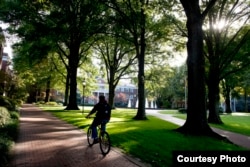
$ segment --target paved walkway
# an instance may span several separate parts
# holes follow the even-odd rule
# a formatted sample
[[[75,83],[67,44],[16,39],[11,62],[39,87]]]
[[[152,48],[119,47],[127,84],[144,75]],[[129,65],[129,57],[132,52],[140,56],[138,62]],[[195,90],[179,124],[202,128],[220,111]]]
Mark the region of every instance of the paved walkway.
[[[8,167],[100,167],[117,167],[115,166],[124,167],[146,167],[151,165],[144,163],[137,159],[128,156],[121,153],[118,149],[112,148],[109,154],[105,157],[102,155],[98,144],[91,147],[89,147],[86,139],[86,133],[67,123],[58,119],[47,112],[44,112],[37,107],[25,104],[21,109],[19,138],[14,147],[13,152],[13,158]],[[250,136],[246,136],[213,128],[218,133],[223,135],[236,144],[250,149]],[[167,121],[172,122],[178,125],[183,125],[185,121],[165,114],[161,114],[154,110],[147,110],[147,114],[155,116]]]
[[[226,137],[232,142],[237,145],[250,149],[250,136],[243,135],[227,131],[221,130],[222,129],[212,128],[214,131],[221,135]],[[185,120],[174,117],[168,114],[161,114],[156,110],[147,110],[147,114],[155,116],[167,121],[174,123],[181,126],[185,123]]]
[[[13,152],[13,159],[9,167],[118,167],[128,167],[149,166],[136,159],[127,156],[123,154],[117,149],[112,148],[109,154],[104,157],[101,153],[98,143],[92,147],[89,147],[86,138],[86,133],[56,118],[49,113],[41,111],[40,109],[31,105],[24,105],[21,109],[20,126],[19,138],[14,147]]]

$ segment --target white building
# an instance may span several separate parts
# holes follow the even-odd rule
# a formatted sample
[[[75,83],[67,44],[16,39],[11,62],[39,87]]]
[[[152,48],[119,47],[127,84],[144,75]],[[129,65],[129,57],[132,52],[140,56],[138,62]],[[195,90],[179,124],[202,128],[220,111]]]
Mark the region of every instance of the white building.
[[[124,107],[128,107],[128,106],[128,105],[129,102],[131,106],[129,106],[130,107],[135,107],[137,98],[137,88],[135,85],[127,83],[120,83],[116,88],[115,93],[115,97],[114,102],[116,106]],[[104,79],[98,77],[96,85],[97,89],[92,92],[93,97],[86,97],[85,100],[84,100],[86,104],[95,104],[97,101],[98,103],[98,98],[100,95],[104,95],[108,100],[109,94],[109,88],[108,83],[106,83]]]

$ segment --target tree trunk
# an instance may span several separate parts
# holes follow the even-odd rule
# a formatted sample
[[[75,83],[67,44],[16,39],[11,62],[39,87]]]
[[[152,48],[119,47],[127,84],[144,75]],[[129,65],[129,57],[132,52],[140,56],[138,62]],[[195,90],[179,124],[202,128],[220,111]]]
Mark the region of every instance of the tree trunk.
[[[225,103],[225,112],[229,114],[232,113],[230,102],[231,102],[230,99],[230,97],[228,96],[226,96]]]
[[[208,97],[209,103],[208,110],[209,108],[208,122],[211,123],[218,124],[222,124],[222,120],[220,119],[219,112],[219,78],[218,73],[219,75],[219,70],[214,68],[213,64],[212,63],[209,70],[208,83]]]
[[[144,54],[140,54],[139,58],[138,59],[139,68],[138,77],[138,107],[136,117],[135,115],[134,119],[139,120],[144,120],[148,118],[146,118],[145,105],[145,85],[144,81],[145,83],[144,68],[144,59],[145,55]],[[142,49],[142,46],[141,47]]]
[[[77,103],[77,83],[76,79],[77,73],[77,69],[79,61],[79,52],[80,44],[79,44],[76,42],[72,42],[71,47],[70,45],[69,67],[70,85],[70,89],[69,102],[65,110],[79,110]]]
[[[244,89],[244,100],[245,108],[245,112],[248,112],[248,99],[247,96],[248,98],[247,92],[245,87]]]
[[[139,120],[144,120],[148,118],[146,118],[145,105],[145,89],[144,78],[144,74],[142,74],[142,71],[141,73],[139,69],[138,79],[139,83],[138,81],[138,107],[136,117],[135,115],[134,119]]]
[[[230,87],[226,85],[225,96],[225,112],[230,114],[231,112],[232,114],[232,111],[230,103],[231,103],[230,98],[230,91],[231,91]]]
[[[114,80],[115,76],[115,74],[113,66],[111,66],[110,69],[109,74],[110,72],[109,76],[109,80],[108,78],[109,84],[109,105],[112,107],[110,108],[115,108],[114,104],[115,90],[117,84],[116,84]]]
[[[77,85],[76,78],[77,68],[73,67],[72,67],[70,71],[71,71],[70,74],[71,72],[70,79],[70,89],[69,102],[66,108],[66,110],[79,110],[77,103],[77,93],[76,95],[77,89]]]
[[[35,86],[30,86],[28,89],[28,91],[29,95],[27,99],[27,103],[31,103],[36,102],[37,103],[38,102],[37,98],[38,94],[38,88]]]
[[[69,97],[68,99],[69,95],[69,86],[70,80],[69,71],[67,70],[66,82],[65,87],[65,89],[64,102],[63,106],[67,106],[68,105],[68,101]]]
[[[205,90],[205,62],[203,54],[203,34],[202,29],[203,19],[201,13],[200,14],[199,1],[197,0],[193,1],[180,0],[183,6],[187,17],[187,24],[186,24],[188,32],[187,52],[188,52],[187,64],[188,72],[188,91],[187,118],[185,124],[177,130],[183,133],[199,135],[216,135],[209,126],[207,120],[206,113]]]
[[[48,78],[48,80],[46,84],[46,91],[45,102],[49,102],[50,92],[50,78]]]
[[[209,102],[209,107],[208,105],[209,110],[208,121],[210,123],[218,124],[222,124],[223,123],[221,119],[220,120],[219,111],[219,94],[216,90],[216,92],[212,91],[215,89],[217,90],[218,88],[219,90],[218,85],[210,85],[208,96]],[[212,87],[217,87],[215,88],[210,88]]]
[[[115,88],[113,84],[111,82],[109,85],[109,97],[108,102],[111,107],[111,108],[115,108],[114,103],[115,92]]]
[[[144,4],[140,4],[142,5],[141,12],[141,22],[140,26],[141,26],[140,38],[140,42],[137,43],[137,49],[138,67],[138,101],[138,108],[136,116],[135,115],[134,119],[139,120],[143,120],[147,119],[146,115],[145,106],[145,79],[144,72],[145,54],[146,45],[145,38],[145,30],[146,16],[144,12],[144,7],[143,9]]]

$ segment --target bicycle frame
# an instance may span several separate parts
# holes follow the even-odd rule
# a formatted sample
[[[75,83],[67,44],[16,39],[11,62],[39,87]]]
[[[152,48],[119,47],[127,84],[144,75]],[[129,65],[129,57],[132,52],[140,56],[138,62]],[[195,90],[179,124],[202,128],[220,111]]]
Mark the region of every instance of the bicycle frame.
[[[111,146],[110,138],[108,132],[106,130],[102,131],[101,124],[97,126],[97,133],[99,141],[100,148],[102,153],[104,156],[109,153]],[[92,147],[94,144],[94,139],[92,137],[92,128],[93,127],[89,126],[87,134],[87,138],[89,146]]]

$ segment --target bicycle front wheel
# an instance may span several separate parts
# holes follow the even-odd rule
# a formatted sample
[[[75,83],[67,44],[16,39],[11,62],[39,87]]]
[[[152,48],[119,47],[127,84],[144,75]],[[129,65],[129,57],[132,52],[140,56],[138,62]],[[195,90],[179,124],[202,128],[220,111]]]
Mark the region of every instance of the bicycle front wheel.
[[[100,148],[103,155],[105,155],[109,153],[111,146],[110,138],[108,133],[106,132],[102,132],[100,138],[99,137],[100,141],[99,139],[100,144]]]
[[[92,128],[88,128],[87,135],[87,139],[89,146],[92,146],[94,142],[94,139],[92,137]]]

